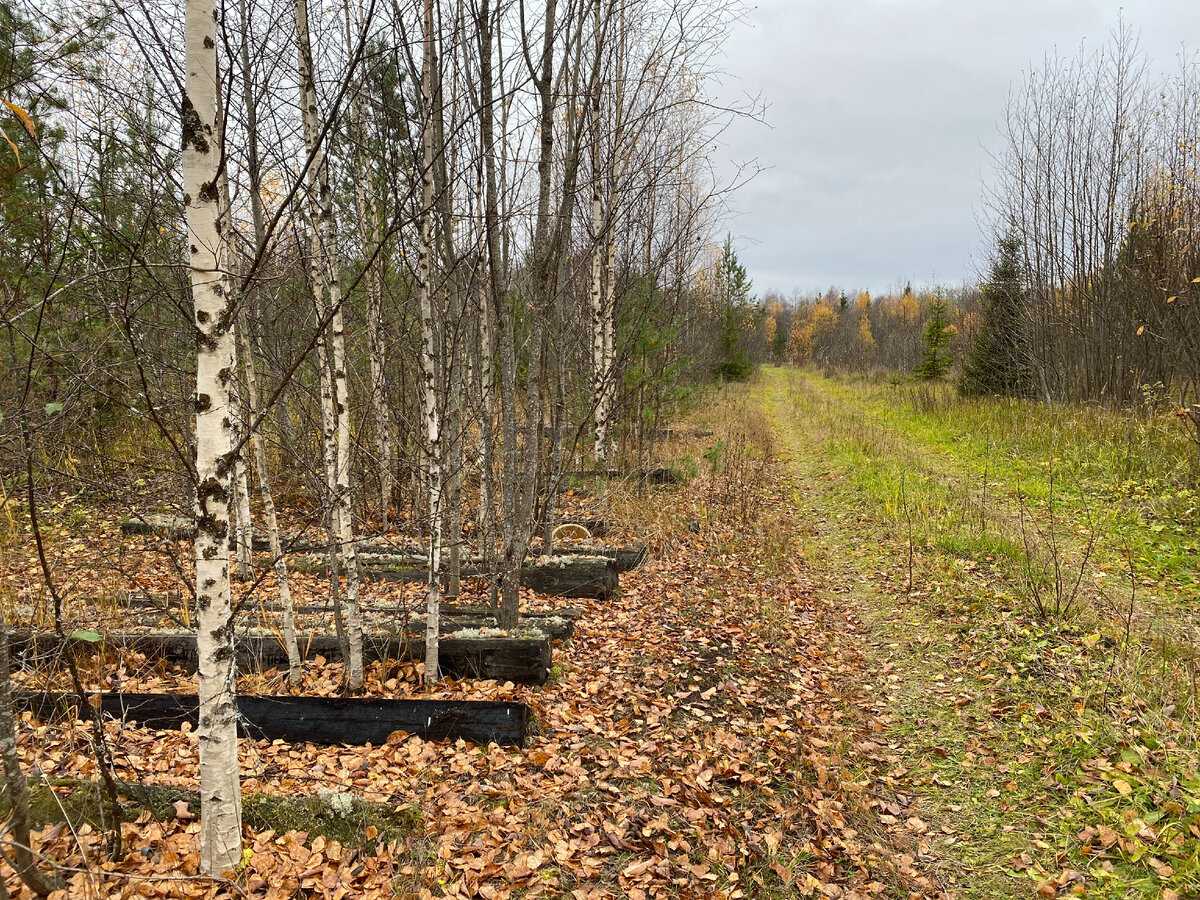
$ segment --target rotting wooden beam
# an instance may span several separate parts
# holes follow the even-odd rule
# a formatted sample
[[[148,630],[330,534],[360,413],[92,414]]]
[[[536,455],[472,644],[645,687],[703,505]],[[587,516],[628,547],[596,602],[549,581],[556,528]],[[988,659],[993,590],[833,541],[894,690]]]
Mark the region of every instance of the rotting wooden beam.
[[[556,556],[574,555],[579,556],[600,556],[613,560],[619,574],[639,567],[648,558],[648,547],[642,543],[621,547],[611,547],[592,544],[578,543],[580,544],[562,544],[554,547],[551,555]]]
[[[551,663],[550,637],[528,624],[513,633],[487,627],[463,628],[445,633],[439,640],[439,654],[442,673],[450,677],[490,679],[528,684],[543,684],[547,680]],[[101,652],[137,652],[152,660],[161,660],[195,669],[197,663],[196,634],[186,631],[154,631],[142,633],[108,633],[95,642],[59,638],[55,633],[17,633],[12,636],[12,652],[36,656],[35,662],[49,662],[64,651],[89,655]],[[239,631],[235,633],[236,666],[242,672],[254,672],[287,665],[287,655],[276,634],[270,631]],[[364,661],[424,659],[424,637],[401,632],[366,634],[363,641]],[[300,653],[307,658],[318,654],[328,659],[341,659],[341,647],[336,635],[320,633],[299,636]]]
[[[532,557],[521,567],[521,585],[544,595],[575,598],[610,599],[619,589],[619,570],[615,559],[568,550],[549,556]],[[378,555],[360,557],[360,577],[364,579],[407,582],[427,579],[426,569],[407,556]],[[327,561],[317,556],[302,561],[296,566],[298,570],[316,574],[326,571]],[[486,577],[487,573],[474,561],[467,561],[462,568],[461,577]]]
[[[523,703],[487,701],[238,695],[239,735],[248,738],[322,744],[382,744],[397,731],[431,740],[466,740],[481,744],[493,742],[503,746],[519,746],[525,742],[531,723],[530,709]],[[89,695],[87,700],[104,715],[124,721],[133,721],[151,729],[176,730],[186,721],[194,727],[198,720],[198,697],[192,694],[136,693],[103,692]],[[14,691],[14,706],[42,718],[75,712],[80,698],[72,693]]]
[[[602,479],[639,481],[654,485],[675,485],[683,481],[678,472],[666,467],[655,467],[642,470],[598,469],[577,470],[565,472],[564,476],[579,479]]]
[[[611,559],[616,563],[618,573],[631,570],[641,565],[648,556],[648,547],[643,543],[619,547],[612,547],[588,543],[565,543],[554,546],[551,556],[599,556]],[[372,565],[393,566],[401,568],[416,567],[423,567],[423,558],[406,554],[381,553],[373,551],[360,552],[359,559],[364,566]],[[464,570],[479,572],[483,570],[483,564],[481,560],[474,558],[463,559]],[[535,555],[539,552],[536,546],[533,551]]]
[[[537,629],[553,640],[564,640],[573,636],[575,624],[582,615],[582,610],[574,607],[564,607],[559,609],[522,611],[521,620],[524,625]],[[497,627],[497,611],[486,606],[457,606],[447,605],[442,607],[441,620],[441,633],[448,634],[464,629]],[[128,608],[172,615],[181,605],[181,596],[177,594],[157,595],[140,592],[122,592],[117,595],[117,603]],[[396,616],[406,631],[424,633],[424,623],[421,609],[415,606],[366,604],[361,607],[365,614]],[[294,612],[298,615],[332,614],[333,610],[329,603],[296,606]],[[276,603],[254,604],[253,611],[264,609],[269,612],[278,612],[282,608]]]

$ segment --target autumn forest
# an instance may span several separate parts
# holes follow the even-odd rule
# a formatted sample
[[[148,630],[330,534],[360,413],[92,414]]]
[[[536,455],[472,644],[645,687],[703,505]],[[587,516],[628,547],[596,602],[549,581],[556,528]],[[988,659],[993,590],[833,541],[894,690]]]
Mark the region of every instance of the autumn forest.
[[[1098,45],[1048,54],[1012,79],[978,202],[983,262],[969,278],[872,280],[786,290],[758,284],[759,237],[737,209],[767,165],[728,160],[729,136],[770,121],[770,97],[730,87],[731,39],[756,11],[727,0],[146,0],[130,3],[0,2],[0,897],[1164,897],[1200,896],[1200,698],[1197,694],[1200,582],[1200,62],[1161,67],[1124,20]]]

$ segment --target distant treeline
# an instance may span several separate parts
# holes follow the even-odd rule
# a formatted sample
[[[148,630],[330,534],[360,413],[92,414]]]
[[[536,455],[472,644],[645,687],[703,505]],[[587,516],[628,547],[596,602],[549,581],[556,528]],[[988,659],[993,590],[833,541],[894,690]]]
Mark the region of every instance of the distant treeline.
[[[901,291],[874,296],[865,291],[849,293],[834,287],[820,295],[786,297],[770,293],[765,296],[761,354],[773,362],[817,366],[828,369],[864,372],[917,372],[928,359],[930,349],[936,349],[944,365],[929,374],[936,378],[946,375],[978,332],[981,304],[980,290],[973,288],[915,290],[907,286]]]
[[[877,297],[833,289],[815,298],[766,297],[761,352],[777,361],[862,371],[883,370],[956,378],[963,392],[1130,406],[1150,396],[1197,403],[1200,386],[1200,69],[1194,57],[1180,61],[1169,76],[1154,76],[1132,33],[1120,29],[1106,47],[1068,59],[1052,57],[1016,85],[1001,123],[1004,145],[986,194],[992,227],[993,259],[977,288],[896,293]]]

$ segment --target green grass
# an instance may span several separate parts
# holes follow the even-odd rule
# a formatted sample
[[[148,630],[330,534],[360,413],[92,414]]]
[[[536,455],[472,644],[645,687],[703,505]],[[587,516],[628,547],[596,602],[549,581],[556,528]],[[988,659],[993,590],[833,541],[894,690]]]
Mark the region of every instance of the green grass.
[[[669,470],[683,482],[689,481],[697,477],[700,472],[700,466],[695,457],[689,454],[684,453],[672,457],[665,463],[665,467]]]
[[[989,518],[1016,516],[1020,505],[1043,512],[1051,504],[1075,532],[1095,530],[1100,558],[1111,568],[1125,569],[1130,556],[1138,574],[1179,592],[1181,600],[1200,600],[1200,582],[1194,561],[1200,549],[1200,476],[1195,445],[1170,411],[1150,414],[1113,411],[1091,406],[1050,406],[1027,401],[958,398],[950,385],[881,384],[858,379],[834,380],[806,372],[795,375],[789,390],[791,403],[805,416],[816,416],[832,435],[830,450],[874,500],[885,502],[895,518],[903,477],[908,477],[914,516],[920,521],[957,527],[974,519],[986,527]]]
[[[934,546],[939,550],[960,559],[989,561],[1003,558],[1009,560],[1018,561],[1022,552],[1022,546],[1015,541],[1003,535],[984,531],[961,530],[959,531],[943,531],[935,537]]]
[[[1196,478],[1186,436],[1163,418],[1125,418],[1107,411],[956,398],[949,389],[833,380],[809,373],[767,369],[755,391],[804,487],[793,498],[814,526],[804,548],[817,588],[852,603],[871,626],[891,724],[886,737],[898,755],[902,789],[914,791],[938,838],[931,842],[940,874],[963,897],[1029,896],[1038,891],[1116,897],[1200,896],[1200,738],[1197,734],[1196,654],[1190,639],[1196,567],[1190,501]],[[1084,575],[1071,615],[1041,619],[1030,605],[1031,583],[1044,591],[1054,583],[1053,545],[1066,568],[1083,565]],[[1126,555],[1132,555],[1137,583],[1132,617],[1124,618],[1130,594]]]

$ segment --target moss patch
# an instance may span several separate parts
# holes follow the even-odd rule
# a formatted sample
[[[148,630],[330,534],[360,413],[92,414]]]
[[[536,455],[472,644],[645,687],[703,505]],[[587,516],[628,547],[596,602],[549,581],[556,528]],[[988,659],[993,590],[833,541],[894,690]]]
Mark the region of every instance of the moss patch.
[[[349,847],[372,850],[378,845],[412,836],[421,830],[421,812],[413,806],[370,803],[346,794],[315,796],[281,796],[262,794],[251,794],[243,796],[243,823],[255,831],[272,829],[277,832],[302,831],[313,837],[320,835]],[[100,787],[94,782],[81,780],[49,784],[38,782],[29,784],[29,799],[32,824],[36,827],[65,822],[77,825],[87,822],[97,828],[108,828],[107,809]],[[161,786],[121,783],[122,820],[134,821],[146,810],[157,820],[175,818],[177,801],[185,801],[193,814],[200,815],[199,795],[193,791]],[[7,815],[7,798],[0,802],[0,813]],[[371,825],[375,830],[372,837],[366,836]]]

